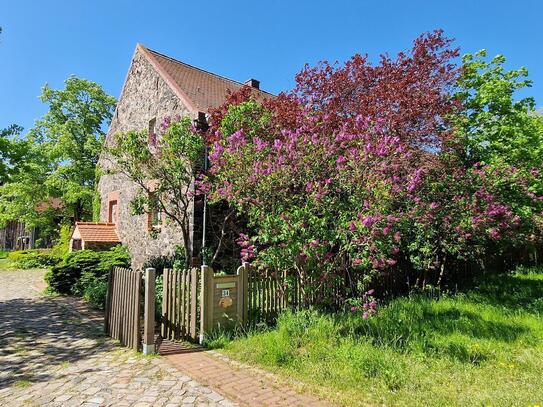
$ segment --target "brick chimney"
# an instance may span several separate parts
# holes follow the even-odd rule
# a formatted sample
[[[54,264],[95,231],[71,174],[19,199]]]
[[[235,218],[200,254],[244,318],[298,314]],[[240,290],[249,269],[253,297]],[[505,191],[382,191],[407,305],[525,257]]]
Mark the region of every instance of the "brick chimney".
[[[260,83],[261,82],[255,79],[250,79],[246,81],[245,80],[245,85],[251,86],[252,88],[259,89]]]

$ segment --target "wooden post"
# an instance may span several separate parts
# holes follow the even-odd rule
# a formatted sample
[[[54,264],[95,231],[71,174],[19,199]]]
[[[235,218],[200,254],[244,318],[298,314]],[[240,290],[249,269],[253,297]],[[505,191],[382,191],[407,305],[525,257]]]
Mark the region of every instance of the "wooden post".
[[[168,283],[169,269],[164,268],[163,273],[163,292],[162,301],[161,334],[162,338],[168,338],[167,328],[167,324],[168,312],[167,314],[168,306],[168,299],[169,287]]]
[[[191,316],[190,318],[189,337],[194,341],[198,340],[197,335],[197,293],[198,287],[197,288],[198,277],[198,269],[193,267],[190,271],[191,275],[190,294],[190,308],[189,312]],[[213,277],[213,271],[211,271],[211,280]],[[186,273],[189,273],[188,269]],[[189,307],[188,303],[186,306]]]
[[[133,337],[133,347],[136,351],[140,351],[140,343],[143,342],[141,337],[140,322],[140,313],[141,309],[140,296],[142,283],[141,278],[140,272],[135,272],[134,276],[135,278],[135,288],[133,291]],[[153,326],[154,324],[154,301],[153,303]],[[155,286],[155,281],[153,277],[153,291]]]
[[[155,353],[154,333],[155,327],[155,299],[156,295],[155,288],[155,282],[156,270],[153,268],[147,268],[145,271],[145,291],[144,314],[144,325],[143,348],[143,354],[148,355]]]
[[[104,330],[107,335],[110,335],[110,324],[111,316],[110,318],[111,311],[112,289],[113,278],[112,277],[113,270],[111,269],[110,269],[108,274],[108,278],[105,309],[104,320]]]
[[[209,332],[212,328],[213,320],[213,286],[214,274],[212,268],[208,266],[201,266],[201,283],[200,306],[200,328],[199,341],[201,345],[204,340],[205,334]]]
[[[238,270],[239,279],[238,294],[239,299],[238,300],[240,304],[238,317],[241,325],[244,326],[247,324],[248,319],[249,293],[248,281],[249,263],[244,262]]]

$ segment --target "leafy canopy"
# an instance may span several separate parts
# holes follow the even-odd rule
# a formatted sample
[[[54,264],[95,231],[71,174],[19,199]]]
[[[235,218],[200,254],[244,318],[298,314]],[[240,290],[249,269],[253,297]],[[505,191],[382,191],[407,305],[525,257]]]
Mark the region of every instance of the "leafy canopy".
[[[470,162],[501,163],[524,168],[540,168],[543,154],[543,118],[535,112],[535,100],[531,97],[515,99],[516,91],[532,86],[532,81],[528,79],[528,72],[526,68],[508,71],[503,67],[506,60],[503,55],[497,55],[488,62],[486,50],[482,50],[475,54],[467,54],[462,59],[462,73],[457,82],[458,91],[455,96],[462,104],[463,110],[456,118],[458,135],[463,138],[466,150],[466,157]]]
[[[182,232],[185,261],[190,262],[192,245],[190,229],[195,176],[197,171],[201,167],[205,145],[203,137],[196,128],[189,117],[175,119],[165,118],[159,127],[158,134],[150,134],[146,131],[132,131],[122,134],[117,134],[106,149],[106,159],[111,163],[107,172],[122,174],[139,186],[139,191],[130,204],[134,215],[141,215],[158,209],[165,215],[167,220]],[[151,234],[160,232],[151,228]]]
[[[225,200],[246,216],[250,227],[247,235],[240,236],[243,260],[251,260],[265,268],[298,273],[304,283],[304,290],[322,293],[349,274],[349,281],[390,278],[399,273],[411,273],[412,282],[422,286],[441,282],[474,258],[493,257],[535,244],[541,240],[543,197],[539,171],[542,167],[540,118],[534,114],[532,99],[514,100],[514,91],[528,84],[522,79],[524,71],[504,72],[500,56],[490,64],[467,56],[462,67],[453,63],[458,52],[439,30],[415,39],[412,50],[400,53],[395,59],[385,56],[375,66],[358,54],[342,65],[321,64],[315,67],[305,67],[297,76],[295,91],[258,104],[246,89],[229,97],[230,106],[222,106],[212,113],[211,152],[211,171],[206,180],[214,201]]]
[[[84,79],[69,77],[65,82],[65,89],[55,90],[46,85],[43,89],[40,99],[49,106],[49,110],[24,137],[22,144],[27,148],[23,158],[11,170],[10,180],[0,188],[0,222],[15,219],[21,220],[29,226],[52,226],[52,220],[54,216],[72,217],[77,220],[90,218],[95,184],[95,170],[105,133],[104,130],[111,119],[116,100],[112,97],[106,94],[98,84]]]

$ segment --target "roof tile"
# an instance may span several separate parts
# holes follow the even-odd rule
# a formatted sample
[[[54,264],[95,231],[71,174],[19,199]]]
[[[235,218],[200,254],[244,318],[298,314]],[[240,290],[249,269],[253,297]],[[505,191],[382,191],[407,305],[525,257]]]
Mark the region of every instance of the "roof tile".
[[[186,96],[197,110],[203,112],[208,112],[210,108],[218,108],[224,101],[229,91],[234,92],[240,89],[245,84],[203,70],[192,66],[164,55],[152,50],[142,47],[147,52],[149,57],[159,66],[160,73],[164,76],[168,76],[179,88],[182,93]],[[273,95],[264,91],[255,89],[255,96],[259,99],[273,97]]]
[[[80,233],[82,241],[91,242],[108,242],[115,243],[120,242],[116,230],[115,224],[111,223],[80,222],[76,222],[76,227]]]

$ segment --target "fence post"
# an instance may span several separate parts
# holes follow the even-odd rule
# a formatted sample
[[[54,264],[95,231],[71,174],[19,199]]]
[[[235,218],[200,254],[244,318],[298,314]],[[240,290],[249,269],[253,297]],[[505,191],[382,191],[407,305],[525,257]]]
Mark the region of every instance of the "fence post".
[[[248,281],[249,263],[244,262],[238,270],[239,276],[239,285],[238,289],[239,295],[240,308],[237,308],[240,310],[238,315],[241,325],[244,326],[248,323],[248,306],[249,298]]]
[[[149,355],[155,353],[154,333],[155,327],[155,305],[156,289],[155,284],[156,270],[153,268],[147,268],[145,271],[145,291],[144,314],[144,325],[143,348],[143,355]]]
[[[205,265],[201,267],[201,282],[200,305],[200,326],[199,343],[203,345],[205,334],[211,330],[213,322],[213,284],[214,274],[212,268]]]
[[[108,279],[106,297],[105,309],[104,320],[104,330],[107,335],[110,335],[110,317],[111,311],[112,289],[113,279],[112,277],[113,269],[110,269],[108,273]]]

